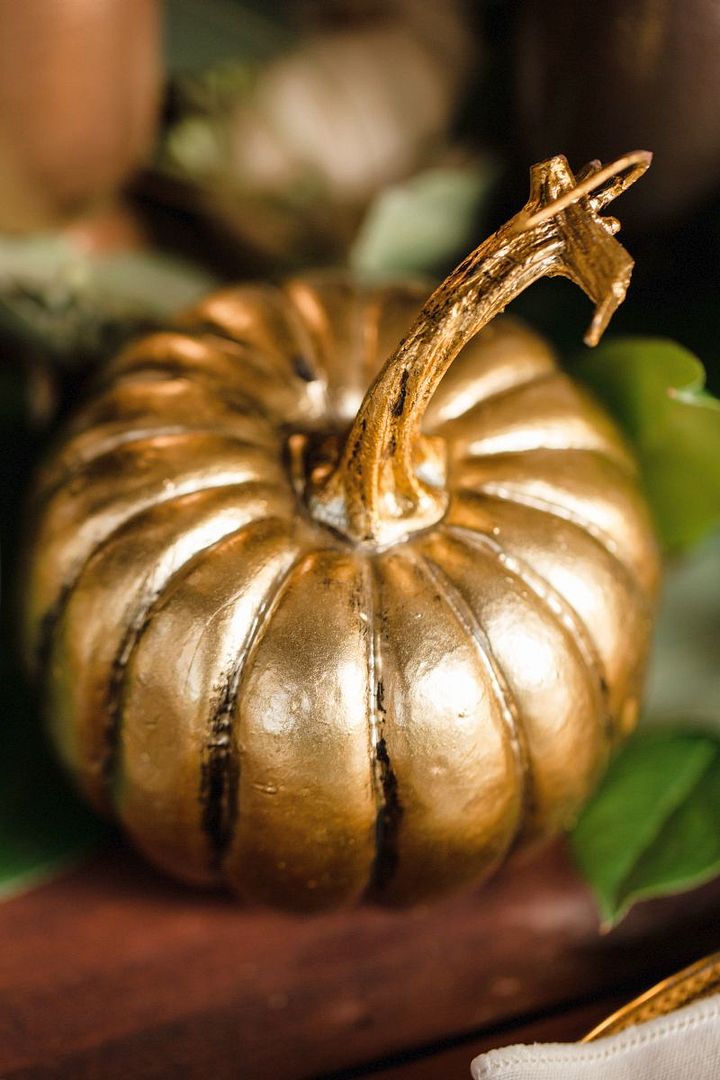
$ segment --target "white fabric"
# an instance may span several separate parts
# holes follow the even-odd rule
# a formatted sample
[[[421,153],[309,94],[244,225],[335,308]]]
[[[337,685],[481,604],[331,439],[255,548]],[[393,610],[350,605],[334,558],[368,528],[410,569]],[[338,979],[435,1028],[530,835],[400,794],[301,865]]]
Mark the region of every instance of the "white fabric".
[[[480,1055],[472,1062],[471,1071],[474,1080],[720,1080],[720,994],[687,1006],[675,1012],[589,1044],[542,1044],[509,1046]]]

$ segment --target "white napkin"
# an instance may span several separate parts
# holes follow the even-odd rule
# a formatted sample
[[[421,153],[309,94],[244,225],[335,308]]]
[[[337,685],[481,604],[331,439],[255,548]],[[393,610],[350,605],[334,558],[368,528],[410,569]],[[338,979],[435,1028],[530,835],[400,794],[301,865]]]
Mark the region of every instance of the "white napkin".
[[[510,1046],[479,1055],[472,1063],[471,1072],[474,1080],[720,1080],[720,993],[687,1006],[675,1012],[589,1044],[542,1044]]]

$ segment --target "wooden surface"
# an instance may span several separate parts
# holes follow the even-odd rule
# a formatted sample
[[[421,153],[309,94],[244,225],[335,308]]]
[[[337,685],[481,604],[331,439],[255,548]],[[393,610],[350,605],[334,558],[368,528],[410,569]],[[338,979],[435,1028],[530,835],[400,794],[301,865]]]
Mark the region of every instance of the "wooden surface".
[[[368,909],[303,919],[240,910],[227,898],[190,892],[163,879],[121,847],[103,853],[65,877],[0,906],[0,1077],[4,1080],[63,1078],[70,1080],[260,1080],[374,1076],[383,1080],[450,1080],[467,1076],[470,1059],[481,1050],[518,1041],[575,1039],[627,997],[720,944],[720,885],[709,886],[692,894],[641,906],[614,933],[599,936],[594,905],[558,847],[511,867],[481,891],[407,913]]]

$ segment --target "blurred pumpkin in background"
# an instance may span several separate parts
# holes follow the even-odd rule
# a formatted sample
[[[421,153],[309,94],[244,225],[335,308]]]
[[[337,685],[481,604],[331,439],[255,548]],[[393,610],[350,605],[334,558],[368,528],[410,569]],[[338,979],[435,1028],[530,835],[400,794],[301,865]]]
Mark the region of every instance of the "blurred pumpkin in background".
[[[49,3],[42,0],[3,4],[0,40],[0,230],[26,232],[53,227],[113,196],[117,189],[152,151],[162,86],[161,11],[157,0],[65,0]]]
[[[342,258],[370,199],[386,185],[409,176],[424,165],[442,157],[472,65],[477,69],[479,48],[468,31],[461,0],[431,6],[419,0],[394,0],[386,5],[334,5],[306,25],[298,40],[265,63],[227,62],[204,73],[179,74],[175,81],[174,116],[164,136],[159,162],[161,175],[191,187],[164,190],[167,198],[199,203],[223,221],[241,241],[283,265]]]

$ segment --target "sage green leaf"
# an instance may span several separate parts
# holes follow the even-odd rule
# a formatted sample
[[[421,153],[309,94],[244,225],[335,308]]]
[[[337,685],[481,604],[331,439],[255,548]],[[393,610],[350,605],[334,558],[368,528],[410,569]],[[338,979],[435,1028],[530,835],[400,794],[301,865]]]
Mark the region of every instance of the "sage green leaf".
[[[207,270],[183,258],[151,250],[119,253],[96,260],[92,268],[92,282],[95,295],[108,303],[116,295],[124,305],[159,317],[174,314],[178,309],[195,302],[218,284],[218,279]]]
[[[350,253],[350,267],[363,278],[375,280],[404,275],[433,275],[443,270],[473,245],[480,214],[490,192],[496,173],[496,167],[488,158],[470,164],[432,168],[405,182],[384,189],[370,206]]]
[[[213,274],[187,260],[152,250],[127,251],[101,255],[84,254],[59,234],[24,237],[0,237],[0,333],[34,353],[51,358],[55,366],[75,368],[113,353],[132,334],[148,330],[164,318],[200,298],[218,283]]]
[[[613,760],[601,786],[584,809],[570,838],[575,861],[594,891],[604,923],[615,924],[636,900],[675,892],[695,886],[720,872],[720,743],[708,734],[668,729],[648,729],[634,736]]]
[[[61,234],[49,233],[26,237],[0,236],[0,291],[4,297],[20,291],[42,294],[48,307],[61,313],[68,303],[68,296],[86,297],[113,312],[131,309],[165,314],[193,301],[217,283],[217,279],[205,269],[187,259],[152,249],[129,250],[106,254],[87,254]]]
[[[682,346],[665,339],[628,337],[611,340],[582,355],[572,369],[577,378],[585,382],[616,418],[635,447],[641,467],[645,487],[664,545],[671,550],[682,549],[694,543],[720,523],[720,402],[705,391],[705,372],[699,360]]]

